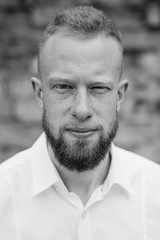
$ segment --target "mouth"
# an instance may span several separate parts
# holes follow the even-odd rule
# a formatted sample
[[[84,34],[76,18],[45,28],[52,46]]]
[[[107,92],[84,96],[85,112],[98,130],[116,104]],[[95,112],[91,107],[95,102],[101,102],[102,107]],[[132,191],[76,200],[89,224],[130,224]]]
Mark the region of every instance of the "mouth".
[[[98,129],[83,128],[69,128],[71,129],[67,129],[67,132],[74,137],[79,138],[85,138],[89,137],[93,135],[97,132]]]

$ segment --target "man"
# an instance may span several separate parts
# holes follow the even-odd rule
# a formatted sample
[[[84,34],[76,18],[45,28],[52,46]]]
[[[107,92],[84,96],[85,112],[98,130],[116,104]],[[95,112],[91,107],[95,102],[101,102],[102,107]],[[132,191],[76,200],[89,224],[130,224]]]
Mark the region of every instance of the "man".
[[[44,132],[31,148],[18,154],[1,165],[0,170],[0,240],[63,240],[98,240],[117,240],[143,240],[160,240],[159,224],[160,220],[160,192],[159,188],[160,178],[160,171],[159,166],[137,155],[118,148],[112,144],[118,128],[118,114],[129,81],[121,79],[123,51],[120,35],[116,27],[102,12],[91,7],[77,7],[60,12],[52,23],[48,26],[43,35],[40,45],[38,67],[40,76],[31,78],[36,97],[43,110],[43,128]]]

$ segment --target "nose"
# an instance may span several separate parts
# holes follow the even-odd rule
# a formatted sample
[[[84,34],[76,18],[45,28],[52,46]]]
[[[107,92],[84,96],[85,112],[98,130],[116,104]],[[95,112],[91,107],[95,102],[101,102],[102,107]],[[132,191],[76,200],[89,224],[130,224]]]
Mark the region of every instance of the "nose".
[[[89,119],[92,115],[92,110],[91,105],[88,94],[87,93],[85,90],[81,90],[83,91],[79,91],[75,97],[72,107],[71,112],[72,116],[76,117],[78,120],[83,121]]]

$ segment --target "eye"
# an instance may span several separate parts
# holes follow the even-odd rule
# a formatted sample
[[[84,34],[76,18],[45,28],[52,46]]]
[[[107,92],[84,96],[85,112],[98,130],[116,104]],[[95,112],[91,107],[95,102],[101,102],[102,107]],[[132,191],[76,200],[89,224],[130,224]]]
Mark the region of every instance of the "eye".
[[[72,87],[68,85],[64,84],[58,84],[60,85],[56,85],[55,88],[58,89],[72,89]]]
[[[71,90],[73,90],[73,87],[71,85],[63,84],[58,84],[54,86],[55,90],[59,93],[66,93]]]
[[[91,88],[91,92],[99,94],[107,93],[105,92],[109,91],[109,88],[104,86],[95,86]]]

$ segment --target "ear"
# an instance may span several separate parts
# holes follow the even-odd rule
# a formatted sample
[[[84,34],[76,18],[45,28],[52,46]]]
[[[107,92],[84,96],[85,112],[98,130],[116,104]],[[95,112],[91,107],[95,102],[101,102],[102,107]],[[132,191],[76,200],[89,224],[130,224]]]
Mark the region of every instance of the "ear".
[[[39,78],[33,77],[32,76],[31,81],[32,85],[36,98],[39,105],[39,106],[43,108],[43,95],[42,86],[42,82]]]
[[[125,80],[121,80],[118,85],[118,92],[117,107],[117,111],[119,112],[122,101],[123,102],[126,91],[128,87],[129,82],[128,81],[127,79],[123,79]]]

